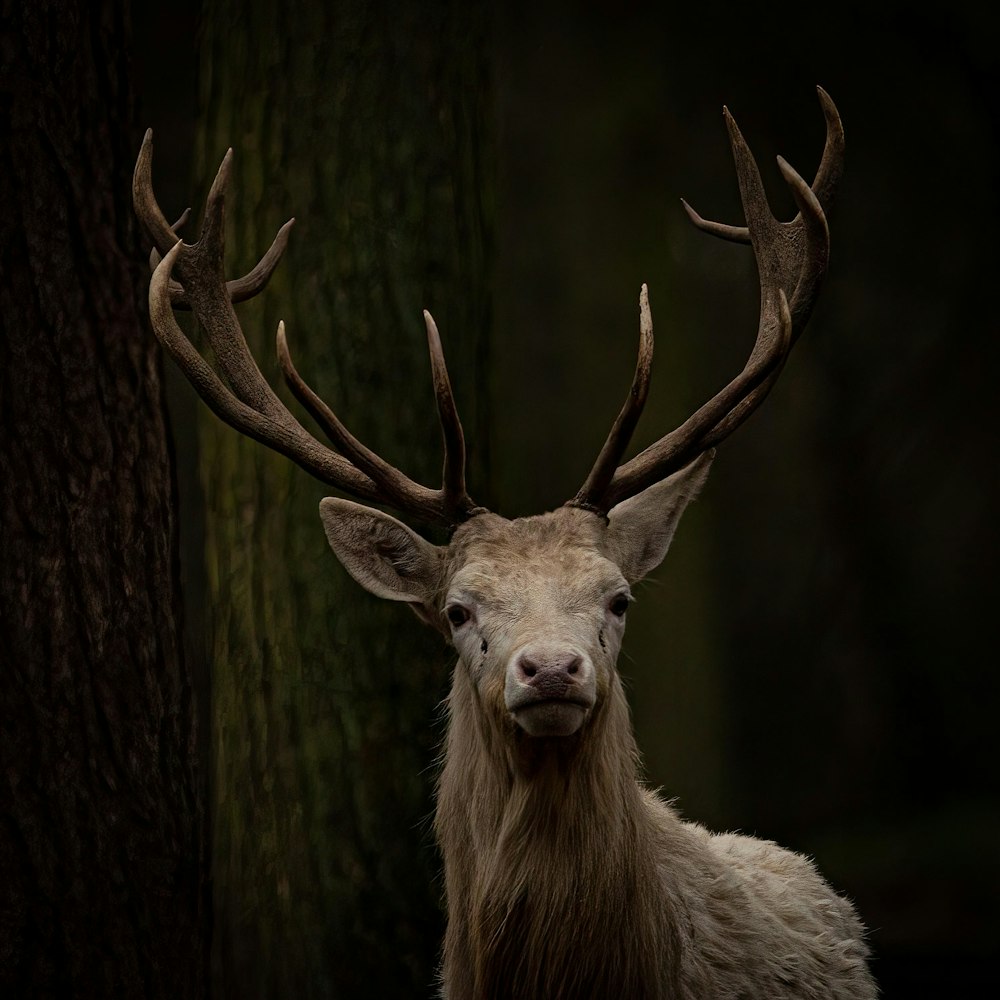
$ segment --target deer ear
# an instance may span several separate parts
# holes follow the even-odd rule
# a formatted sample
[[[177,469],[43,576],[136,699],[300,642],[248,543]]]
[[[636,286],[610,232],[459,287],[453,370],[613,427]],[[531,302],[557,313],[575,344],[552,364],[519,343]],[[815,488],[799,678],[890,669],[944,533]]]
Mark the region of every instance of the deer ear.
[[[712,450],[662,481],[651,486],[635,496],[616,505],[609,513],[607,536],[608,556],[615,561],[628,581],[633,582],[642,578],[660,564],[667,552],[679,520],[689,502],[696,497],[706,480],[714,455]]]
[[[398,520],[377,510],[340,498],[324,498],[320,504],[320,515],[329,544],[349,574],[367,590],[379,597],[411,603],[420,617],[425,618],[439,587],[446,550],[426,541]]]

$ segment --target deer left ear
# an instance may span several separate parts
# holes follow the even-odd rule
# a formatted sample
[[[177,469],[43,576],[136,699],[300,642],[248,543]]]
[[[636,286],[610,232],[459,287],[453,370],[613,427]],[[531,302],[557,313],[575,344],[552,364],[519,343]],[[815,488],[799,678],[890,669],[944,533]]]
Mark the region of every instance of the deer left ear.
[[[706,480],[714,455],[712,451],[704,454],[684,468],[612,508],[608,515],[609,522],[606,539],[608,557],[615,561],[630,584],[639,580],[659,565],[667,553],[679,520],[689,502],[697,496]]]
[[[445,550],[423,539],[400,521],[380,511],[341,498],[326,498],[320,502],[320,515],[329,543],[340,561],[355,580],[376,596],[409,603],[419,615],[427,621],[427,609],[432,606],[440,583]]]

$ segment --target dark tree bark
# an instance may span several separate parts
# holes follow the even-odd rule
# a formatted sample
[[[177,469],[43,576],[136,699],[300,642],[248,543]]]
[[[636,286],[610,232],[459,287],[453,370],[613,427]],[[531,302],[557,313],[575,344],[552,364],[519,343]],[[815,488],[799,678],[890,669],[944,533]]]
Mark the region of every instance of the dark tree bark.
[[[219,984],[232,997],[404,997],[430,995],[443,928],[439,865],[429,828],[440,701],[447,689],[451,653],[405,609],[373,599],[348,578],[328,549],[318,517],[317,501],[329,491],[290,463],[223,425],[201,403],[200,472],[206,503],[206,563],[211,642],[216,793],[213,860]],[[363,441],[425,483],[440,481],[441,454],[420,309],[430,307],[439,323],[471,450],[470,491],[481,502],[487,440],[485,423],[491,121],[483,4],[348,3],[299,5],[293,16],[268,3],[213,0],[204,9],[201,36],[202,110],[195,176],[207,188],[228,145],[234,147],[228,270],[234,276],[254,261],[289,215],[297,218],[287,256],[264,294],[240,309],[242,326],[264,373],[278,385],[273,331],[283,317],[296,365]]]
[[[0,44],[0,410],[0,727],[0,994],[9,997],[197,997],[205,994],[207,934],[202,807],[195,765],[192,689],[180,653],[171,467],[164,424],[158,350],[145,330],[142,308],[144,279],[130,204],[130,173],[138,140],[133,124],[127,6],[116,2],[3,2]]]

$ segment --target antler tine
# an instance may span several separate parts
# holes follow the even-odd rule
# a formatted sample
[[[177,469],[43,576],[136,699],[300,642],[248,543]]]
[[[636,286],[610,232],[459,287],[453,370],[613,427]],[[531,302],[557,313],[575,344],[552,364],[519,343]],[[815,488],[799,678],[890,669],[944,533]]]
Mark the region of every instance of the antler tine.
[[[153,193],[151,170],[152,166],[152,129],[148,128],[144,135],[133,176],[133,206],[140,221],[153,241],[156,248],[161,254],[165,254],[177,241],[176,235],[163,214]]]
[[[277,354],[286,382],[293,393],[317,421],[339,452],[374,482],[393,505],[401,509],[425,505],[429,494],[438,497],[440,515],[452,522],[464,520],[478,510],[466,491],[464,475],[465,455],[464,437],[453,396],[436,325],[429,313],[425,310],[433,378],[445,446],[445,458],[442,489],[436,493],[418,484],[368,448],[351,433],[336,414],[305,381],[295,368],[290,355],[283,321],[279,323],[277,338]]]
[[[169,288],[171,302],[175,308],[189,308],[186,302],[186,297],[182,285],[172,278]],[[172,224],[170,228],[176,239],[179,231],[186,223],[192,210],[187,207],[176,222]],[[154,246],[149,252],[149,266],[152,274],[163,258],[158,249]],[[185,304],[180,305],[181,301]]]
[[[720,442],[749,417],[773,386],[793,345],[805,325],[826,271],[829,257],[829,231],[817,188],[828,197],[834,190],[842,172],[843,134],[836,108],[824,91],[819,92],[827,122],[827,140],[823,161],[812,189],[781,156],[777,163],[800,211],[791,223],[779,223],[770,211],[756,162],[729,111],[724,108],[749,235],[760,276],[760,315],[756,342],[742,373],[678,427],[618,469],[602,492],[588,498],[597,509],[604,511],[678,470]],[[726,238],[734,238],[732,228],[713,223],[699,227]]]
[[[255,296],[266,287],[285,250],[295,219],[291,218],[280,227],[269,249],[253,268],[241,278],[233,279],[227,282],[227,287],[231,301],[237,303],[245,301]]]
[[[466,452],[464,436],[447,369],[439,332],[435,322],[429,311],[423,310],[437,407],[445,451],[442,478],[442,491],[449,505],[456,510],[469,510],[473,505],[466,491],[465,474]]]
[[[828,267],[830,247],[829,227],[824,211],[818,198],[792,166],[779,155],[777,163],[799,209],[799,216],[787,226],[799,225],[805,237],[805,244],[796,282],[790,305],[795,326],[794,337],[798,337],[804,327],[818,294],[820,285]]]
[[[646,284],[642,284],[639,301],[640,321],[640,339],[636,367],[629,392],[590,474],[578,493],[567,505],[597,510],[601,510],[601,501],[628,446],[645,404],[650,383],[654,348],[653,328]]]
[[[714,397],[704,404],[681,425],[617,470],[602,499],[601,509],[608,509],[687,465],[701,454],[715,447],[758,406],[775,380],[793,345],[791,312],[784,291],[779,289],[778,296],[779,325],[777,335],[772,339],[759,335],[757,343],[742,372]],[[720,421],[720,413],[727,414]]]
[[[843,172],[843,162],[845,141],[842,123],[836,106],[828,94],[820,85],[816,87],[817,92],[826,123],[826,136],[823,154],[811,187],[824,209],[828,211],[834,200]],[[746,244],[750,243],[749,227],[729,225],[704,219],[682,198],[682,204],[692,223],[704,232],[727,241]]]
[[[823,155],[811,188],[825,211],[829,211],[834,201],[843,173],[845,138],[842,122],[837,108],[831,97],[822,87],[817,85],[817,92],[826,122],[826,138]]]
[[[203,249],[204,263],[214,265],[221,271],[224,259],[225,229],[225,198],[234,156],[233,150],[230,146],[224,155],[208,193],[198,244]]]
[[[352,464],[374,482],[381,492],[383,498],[398,508],[405,510],[414,505],[420,506],[426,503],[432,491],[418,484],[368,448],[351,433],[333,411],[304,380],[293,364],[287,342],[284,323],[280,320],[276,338],[277,355],[286,383],[294,394],[322,428],[337,450]]]

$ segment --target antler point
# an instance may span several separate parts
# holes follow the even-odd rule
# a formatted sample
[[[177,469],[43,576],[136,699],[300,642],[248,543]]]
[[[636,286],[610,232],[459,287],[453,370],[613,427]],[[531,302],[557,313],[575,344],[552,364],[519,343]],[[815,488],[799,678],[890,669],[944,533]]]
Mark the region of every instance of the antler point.
[[[183,244],[179,238],[163,257],[154,270],[150,285],[150,292],[151,302],[154,295],[154,287],[157,297],[160,293],[160,289],[168,287],[169,282],[173,267]]]
[[[228,183],[229,176],[234,156],[233,148],[229,146],[221,162],[217,176]]]
[[[280,367],[287,377],[291,364],[290,354],[287,342],[285,327],[283,320],[279,320],[276,335],[276,352]]]
[[[798,188],[806,189],[809,187],[796,169],[786,160],[779,154],[776,158],[779,169],[787,183]]]

